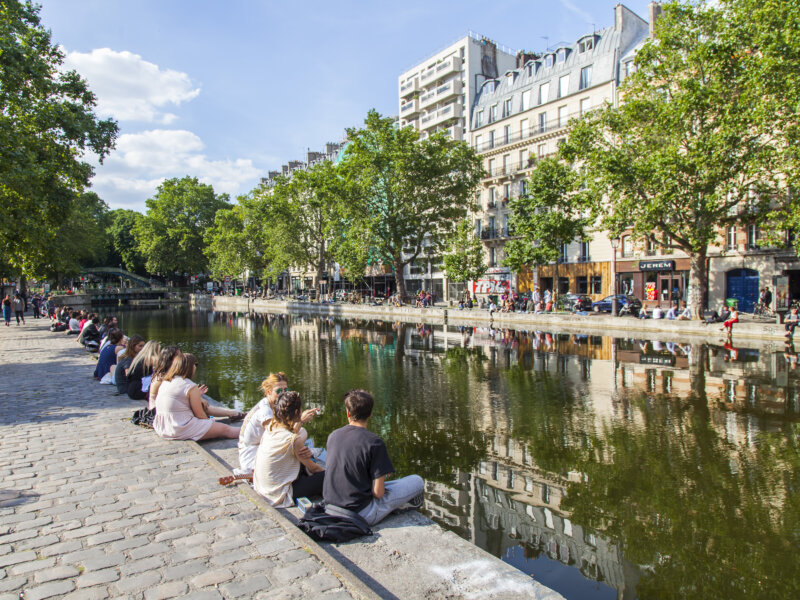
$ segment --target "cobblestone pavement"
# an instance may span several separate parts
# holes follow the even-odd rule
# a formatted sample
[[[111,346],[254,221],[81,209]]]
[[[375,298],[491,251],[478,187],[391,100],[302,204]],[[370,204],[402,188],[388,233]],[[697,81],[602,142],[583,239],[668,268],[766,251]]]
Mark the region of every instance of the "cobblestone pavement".
[[[336,576],[317,557],[284,533],[282,528],[235,487],[219,488],[217,472],[187,443],[162,441],[152,431],[133,426],[128,419],[142,404],[114,394],[111,386],[102,386],[91,379],[94,361],[67,336],[49,332],[46,321],[29,321],[24,327],[0,328],[0,600],[61,598],[142,598],[152,600],[174,597],[198,598],[352,598]]]

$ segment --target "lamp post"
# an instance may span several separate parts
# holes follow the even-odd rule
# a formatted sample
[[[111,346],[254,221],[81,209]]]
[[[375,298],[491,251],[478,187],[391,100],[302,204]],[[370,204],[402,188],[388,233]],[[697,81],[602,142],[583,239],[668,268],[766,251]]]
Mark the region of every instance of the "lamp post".
[[[612,316],[617,316],[617,306],[616,273],[616,256],[620,241],[619,237],[616,236],[610,239],[612,249],[611,272],[610,283],[612,298]]]

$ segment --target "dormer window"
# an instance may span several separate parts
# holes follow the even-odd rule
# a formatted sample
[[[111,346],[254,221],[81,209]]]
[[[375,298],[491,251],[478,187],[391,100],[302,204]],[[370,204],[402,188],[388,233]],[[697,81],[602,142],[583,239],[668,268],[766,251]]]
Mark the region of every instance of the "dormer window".
[[[495,88],[495,81],[493,80],[489,80],[491,81],[487,81],[485,88],[486,92],[494,92]]]
[[[548,54],[545,58],[545,66],[548,67],[552,67],[554,64],[555,58],[553,54]]]
[[[526,75],[530,77],[531,76],[533,75],[534,69],[534,63],[532,62],[528,62],[525,66]]]
[[[582,39],[578,44],[578,53],[582,53],[590,51],[594,48],[594,36]]]
[[[560,63],[564,62],[566,60],[568,53],[568,49],[564,48],[560,48],[557,52],[557,62]]]

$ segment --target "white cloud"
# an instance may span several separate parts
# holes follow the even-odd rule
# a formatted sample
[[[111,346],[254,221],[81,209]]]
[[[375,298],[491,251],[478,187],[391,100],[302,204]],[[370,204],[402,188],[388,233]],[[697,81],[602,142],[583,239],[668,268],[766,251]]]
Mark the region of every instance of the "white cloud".
[[[170,124],[178,118],[173,112],[167,112],[167,107],[175,107],[196,97],[200,92],[186,73],[169,69],[164,69],[128,51],[117,52],[108,48],[99,48],[87,53],[67,52],[64,63],[66,68],[78,71],[88,82],[98,99],[98,113],[104,117],[112,117],[120,121],[139,121],[151,123]]]
[[[211,160],[203,153],[204,145],[201,139],[191,131],[157,129],[137,133],[123,134],[118,138],[116,150],[109,155],[102,166],[97,167],[92,188],[114,208],[124,206],[144,211],[144,200],[153,196],[159,184],[165,179],[175,177],[194,176],[204,183],[211,184],[217,193],[225,192],[234,195],[246,192],[262,172],[255,167],[250,159]]]

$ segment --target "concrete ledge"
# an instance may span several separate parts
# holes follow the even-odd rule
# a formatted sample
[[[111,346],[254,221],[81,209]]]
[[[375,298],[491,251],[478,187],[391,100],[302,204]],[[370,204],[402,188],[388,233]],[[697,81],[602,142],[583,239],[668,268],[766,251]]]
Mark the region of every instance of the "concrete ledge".
[[[378,319],[392,321],[470,326],[489,326],[503,328],[630,337],[634,334],[670,341],[716,342],[722,340],[721,324],[706,324],[700,321],[654,320],[642,320],[631,317],[613,317],[601,314],[576,315],[566,314],[489,313],[480,309],[464,310],[434,307],[425,309],[384,306],[255,300],[238,297],[192,295],[189,302],[192,307],[226,311],[311,315],[350,318]],[[737,343],[744,340],[757,342],[761,345],[784,341],[784,327],[776,322],[743,321],[734,326],[733,336]]]

